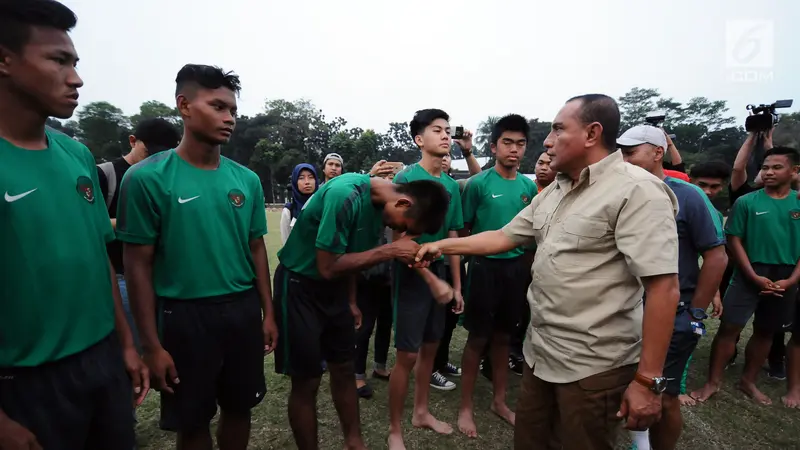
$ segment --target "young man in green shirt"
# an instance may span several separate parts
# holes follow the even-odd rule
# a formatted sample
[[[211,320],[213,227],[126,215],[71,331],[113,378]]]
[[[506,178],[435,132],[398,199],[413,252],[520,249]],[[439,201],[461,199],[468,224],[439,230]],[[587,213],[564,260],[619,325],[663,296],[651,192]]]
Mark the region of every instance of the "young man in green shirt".
[[[340,419],[347,450],[365,449],[361,436],[354,368],[355,328],[360,327],[361,316],[356,299],[357,273],[382,262],[398,259],[403,265],[414,264],[413,257],[420,246],[407,236],[388,244],[376,246],[386,226],[410,236],[438,230],[443,223],[448,200],[446,191],[436,182],[423,180],[401,185],[367,175],[351,173],[338,176],[323,185],[306,203],[301,211],[285,245],[278,254],[280,262],[275,275],[275,308],[282,338],[276,352],[276,372],[291,376],[292,387],[288,405],[290,423],[298,449],[318,449],[316,398],[322,374],[321,360],[326,360],[330,374],[332,398]],[[452,297],[451,288],[443,282],[432,283],[428,289],[442,289]]]
[[[454,311],[460,313],[463,309],[463,299],[461,295],[460,260],[458,255],[449,256],[453,293],[447,298],[437,298],[428,287],[428,279],[433,277],[445,279],[445,266],[442,258],[432,262],[429,268],[410,268],[404,264],[396,263],[394,267],[394,290],[396,363],[390,378],[389,410],[390,414],[390,430],[388,445],[390,450],[404,449],[401,423],[411,369],[415,370],[415,403],[412,421],[413,426],[428,428],[442,434],[452,434],[452,426],[433,417],[428,408],[430,381],[437,349],[445,327],[445,304],[455,299]],[[439,229],[429,231],[416,239],[418,243],[431,242],[457,235],[457,231],[463,228],[460,193],[458,183],[442,171],[442,158],[449,154],[451,142],[449,116],[444,111],[436,109],[418,110],[410,124],[411,135],[423,154],[420,162],[409,166],[394,178],[396,185],[425,180],[441,184],[449,194],[445,220]]]
[[[177,75],[176,102],[184,124],[183,138],[177,148],[158,153],[131,168],[123,178],[118,202],[117,227],[118,239],[124,243],[123,257],[129,294],[147,364],[161,393],[161,429],[178,432],[177,449],[208,449],[213,445],[208,425],[220,406],[221,413],[217,437],[219,447],[245,450],[249,439],[251,409],[262,400],[266,390],[262,358],[277,345],[277,331],[273,316],[268,263],[263,235],[267,232],[262,186],[256,173],[220,155],[220,146],[229,140],[236,122],[239,77],[212,66],[184,65]]]
[[[58,2],[47,0],[0,2],[0,192],[0,321],[0,447],[35,449],[132,449],[135,445],[132,405],[141,403],[149,388],[149,374],[135,349],[105,245],[115,238],[104,202],[100,195],[94,157],[83,144],[45,126],[48,117],[69,118],[77,106],[78,90],[84,84],[74,68],[78,57],[68,33],[78,21],[72,11]]]
[[[506,397],[510,335],[517,330],[518,323],[527,305],[526,294],[530,279],[530,259],[523,257],[524,248],[517,248],[501,254],[471,258],[469,262],[466,305],[464,325],[469,334],[462,358],[462,391],[458,425],[461,432],[472,438],[478,437],[473,411],[473,394],[479,369],[481,352],[491,340],[489,355],[493,372],[492,377],[494,396],[491,408],[493,412],[514,426],[515,416],[506,403]],[[513,114],[502,118],[495,124],[491,137],[491,149],[496,159],[495,166],[471,178],[465,188],[462,201],[465,229],[474,234],[501,229],[529,204],[537,192],[536,184],[516,170],[525,153],[530,128],[526,118]]]
[[[737,264],[731,284],[724,297],[722,323],[713,343],[708,382],[704,387],[692,395],[699,401],[705,401],[719,390],[725,366],[734,352],[737,336],[754,314],[753,334],[747,345],[745,366],[738,388],[759,404],[770,404],[771,400],[756,387],[756,380],[769,352],[774,333],[780,331],[794,331],[789,352],[789,394],[783,399],[786,406],[800,407],[800,387],[798,383],[798,340],[800,336],[800,321],[796,316],[797,312],[795,295],[800,274],[800,200],[791,188],[793,174],[797,172],[800,159],[796,150],[783,147],[775,147],[766,152],[761,172],[764,188],[743,196],[736,201],[726,224],[729,249]]]

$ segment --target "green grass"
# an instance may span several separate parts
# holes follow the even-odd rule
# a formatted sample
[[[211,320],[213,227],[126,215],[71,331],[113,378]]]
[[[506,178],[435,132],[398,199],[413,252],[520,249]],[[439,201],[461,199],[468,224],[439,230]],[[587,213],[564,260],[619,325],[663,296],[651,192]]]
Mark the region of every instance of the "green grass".
[[[785,391],[785,384],[762,377],[759,385],[775,404],[768,407],[757,406],[732,387],[741,372],[744,357],[740,355],[738,364],[727,371],[723,390],[707,404],[683,409],[685,427],[678,447],[685,449],[779,449],[800,448],[800,412],[788,410],[780,405],[780,397]],[[480,436],[477,440],[471,440],[457,433],[444,438],[432,432],[412,429],[408,413],[405,422],[405,438],[408,449],[508,449],[512,447],[513,430],[488,411],[491,397],[491,385],[480,377],[476,391],[476,415]],[[290,383],[288,379],[274,373],[274,361],[272,356],[265,359],[268,393],[262,403],[253,410],[253,423],[250,449],[295,449],[287,417],[286,407]],[[386,382],[371,381],[376,395],[370,400],[361,400],[361,413],[363,433],[369,448],[384,448],[388,424],[388,387]],[[138,411],[137,437],[141,449],[174,449],[174,435],[158,429],[159,404],[157,392],[152,392]],[[332,404],[326,375],[318,399],[320,444],[321,449],[342,449],[342,441],[338,421]],[[706,377],[711,340],[716,330],[716,321],[709,321],[709,335],[700,342],[690,370],[689,389],[699,388]],[[441,392],[433,390],[431,394],[431,410],[439,418],[454,424],[457,414],[459,391]],[[273,270],[277,265],[277,251],[280,247],[279,213],[270,211],[268,217],[270,233],[266,239],[270,256],[270,265]],[[458,328],[453,338],[451,360],[458,362],[467,336],[462,328]],[[510,373],[509,405],[515,404],[520,378]],[[750,333],[747,329],[740,345],[740,353]],[[410,393],[406,408],[410,408],[414,393]],[[619,448],[627,448],[623,438]]]

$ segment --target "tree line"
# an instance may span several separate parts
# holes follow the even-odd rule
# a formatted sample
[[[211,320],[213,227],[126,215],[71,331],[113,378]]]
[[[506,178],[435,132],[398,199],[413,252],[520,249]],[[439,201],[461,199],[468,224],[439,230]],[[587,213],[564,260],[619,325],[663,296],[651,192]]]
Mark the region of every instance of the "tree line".
[[[348,122],[342,117],[327,118],[311,101],[277,99],[265,101],[264,111],[253,116],[239,116],[231,141],[221,149],[224,155],[250,168],[261,177],[267,202],[283,202],[293,166],[302,162],[320,165],[325,154],[334,152],[343,156],[346,171],[368,171],[376,161],[381,159],[409,164],[419,160],[420,154],[410,135],[407,122],[391,122],[385,132],[348,126]],[[656,89],[633,88],[618,99],[622,117],[621,132],[634,125],[643,123],[647,113],[657,109],[666,110],[665,129],[676,135],[675,143],[688,167],[700,161],[721,160],[732,166],[736,154],[746,136],[743,125],[730,115],[726,101],[697,97],[683,103],[663,95]],[[126,116],[121,109],[107,102],[100,101],[87,104],[80,109],[74,119],[66,122],[50,119],[48,125],[78,139],[91,150],[98,162],[118,157],[129,150],[128,136],[140,120],[159,117],[169,120],[180,130],[180,117],[176,109],[157,101],[145,101],[137,114]],[[526,153],[519,169],[524,173],[533,173],[536,162],[552,122],[530,118],[531,132]],[[775,144],[800,148],[800,112],[783,116],[773,136]],[[475,156],[491,156],[490,141],[491,130],[499,117],[489,116],[475,131]],[[462,158],[460,148],[453,146],[453,158]]]

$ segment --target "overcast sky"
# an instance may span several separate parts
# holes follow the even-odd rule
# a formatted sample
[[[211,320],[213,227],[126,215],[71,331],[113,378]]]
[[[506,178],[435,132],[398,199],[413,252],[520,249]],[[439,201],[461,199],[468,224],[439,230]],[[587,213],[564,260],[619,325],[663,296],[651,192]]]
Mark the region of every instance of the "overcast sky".
[[[473,128],[488,116],[513,112],[550,121],[566,98],[595,91],[617,97],[635,86],[655,88],[681,102],[695,96],[727,100],[732,113],[743,119],[745,104],[795,97],[794,112],[800,108],[800,0],[678,0],[655,2],[628,0],[563,0],[542,2],[530,0],[401,0],[219,0],[64,0],[80,18],[72,35],[81,59],[79,70],[86,84],[81,91],[81,104],[105,99],[132,115],[143,101],[154,99],[174,105],[174,76],[184,63],[214,64],[240,74],[243,86],[239,111],[250,116],[262,111],[265,99],[311,99],[328,117],[343,116],[349,125],[384,131],[390,121],[409,121],[418,108],[444,108],[451,116],[451,122]],[[753,28],[751,44],[737,45],[747,29]]]

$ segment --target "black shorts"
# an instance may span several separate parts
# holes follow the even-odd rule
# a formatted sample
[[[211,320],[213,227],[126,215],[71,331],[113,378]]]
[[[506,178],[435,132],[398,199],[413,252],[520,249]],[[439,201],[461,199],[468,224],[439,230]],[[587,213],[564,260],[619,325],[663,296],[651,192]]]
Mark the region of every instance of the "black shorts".
[[[759,289],[737,269],[732,278],[731,285],[727,290],[723,302],[723,309],[722,322],[744,327],[755,313],[753,327],[766,333],[773,333],[792,330],[794,323],[797,286],[792,287],[784,292],[782,297],[771,295],[760,295]],[[789,278],[795,267],[787,265],[756,264],[752,264],[755,273],[775,281]]]
[[[32,432],[41,446],[48,450],[121,449],[133,449],[135,444],[132,385],[124,366],[121,349],[116,334],[112,334],[86,350],[54,362],[27,368],[0,368],[0,407],[6,415]]]
[[[273,294],[274,306],[280,337],[275,353],[275,372],[295,377],[317,378],[323,374],[322,361],[335,364],[353,361],[355,352],[355,325],[348,301],[348,285],[345,278],[331,281],[314,279],[292,272],[280,264],[275,273]]]
[[[664,393],[672,396],[676,396],[680,395],[680,386],[684,370],[699,341],[700,336],[694,333],[691,324],[693,320],[689,311],[691,307],[692,293],[681,293],[680,303],[674,321],[674,329],[671,338],[663,370],[663,375],[667,380],[667,387]]]
[[[260,298],[257,289],[252,288],[245,291],[228,295],[190,300],[176,300],[160,299],[159,320],[162,347],[172,356],[180,382],[173,386],[174,394],[161,393],[161,410],[160,427],[166,431],[189,432],[206,429],[217,410],[217,403],[222,410],[245,414],[263,399],[266,392],[264,369],[264,341]]]
[[[394,275],[393,298],[395,333],[395,348],[399,351],[414,353],[418,352],[423,343],[434,343],[441,340],[445,325],[445,306],[436,302],[427,284],[414,270],[399,262],[394,262]],[[433,262],[429,268],[438,278],[445,279],[446,267],[442,260]]]
[[[469,263],[466,286],[467,296],[465,310],[464,327],[473,335],[487,338],[496,332],[510,335],[516,331],[523,314],[523,308],[527,308],[527,291],[531,281],[530,266],[525,258],[521,257],[509,259],[495,259],[483,257],[475,257]]]

